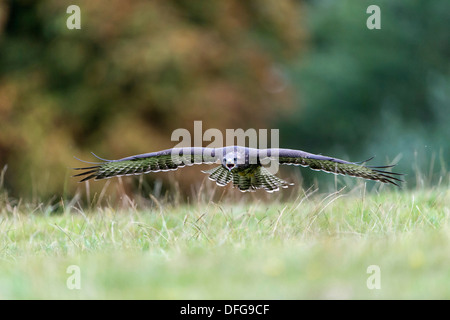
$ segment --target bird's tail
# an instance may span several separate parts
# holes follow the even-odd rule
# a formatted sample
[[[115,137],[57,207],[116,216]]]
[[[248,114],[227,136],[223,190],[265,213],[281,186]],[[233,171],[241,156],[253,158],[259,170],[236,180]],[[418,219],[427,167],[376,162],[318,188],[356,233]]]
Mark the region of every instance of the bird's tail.
[[[293,184],[279,178],[271,173],[263,166],[258,167],[253,175],[241,176],[238,174],[233,176],[233,184],[238,187],[240,191],[252,191],[256,189],[263,189],[268,192],[272,192],[277,191],[281,188],[288,188],[288,186]]]
[[[221,166],[219,166],[212,169],[203,171],[201,171],[209,175],[209,179],[213,181],[216,181],[216,184],[220,186],[224,186],[229,183],[232,179],[232,173]]]
[[[273,192],[279,190],[279,188],[286,188],[291,184],[279,178],[272,174],[264,167],[257,167],[254,172],[250,173],[236,172],[231,172],[221,166],[202,172],[210,174],[209,179],[215,181],[218,185],[223,186],[227,184],[231,181],[233,182],[233,186],[238,188],[241,192],[254,191],[258,189],[263,189],[268,192]]]

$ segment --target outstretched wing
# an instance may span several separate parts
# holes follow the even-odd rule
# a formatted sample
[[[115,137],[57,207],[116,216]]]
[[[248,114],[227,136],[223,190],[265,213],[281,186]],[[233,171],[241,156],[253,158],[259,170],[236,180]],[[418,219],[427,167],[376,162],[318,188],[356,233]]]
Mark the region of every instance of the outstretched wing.
[[[378,181],[385,183],[390,183],[399,186],[398,182],[404,182],[399,178],[402,174],[382,170],[393,167],[395,165],[381,166],[367,166],[363,163],[355,163],[331,157],[313,154],[298,150],[284,149],[265,149],[265,154],[273,159],[278,159],[279,164],[288,165],[299,165],[313,169],[311,170],[323,171],[336,174],[352,176]]]
[[[117,176],[146,174],[144,173],[163,171],[171,171],[176,170],[181,167],[188,166],[195,164],[209,164],[217,162],[218,156],[216,149],[196,147],[197,148],[177,148],[169,149],[157,152],[143,154],[132,156],[117,160],[104,160],[104,162],[93,166],[78,168],[74,168],[74,170],[83,170],[85,171],[73,177],[84,177],[80,182],[92,179],[96,180],[109,178]]]

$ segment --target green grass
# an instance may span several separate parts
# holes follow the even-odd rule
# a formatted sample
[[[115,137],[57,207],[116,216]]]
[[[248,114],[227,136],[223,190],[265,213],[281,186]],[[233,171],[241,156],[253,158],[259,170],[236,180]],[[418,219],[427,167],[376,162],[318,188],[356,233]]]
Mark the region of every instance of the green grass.
[[[138,206],[133,200],[127,205],[94,206],[90,209],[80,209],[75,201],[59,202],[57,212],[48,204],[27,204],[11,200],[4,194],[0,199],[0,299],[298,299],[407,299],[450,299],[450,190],[443,187],[409,191],[388,189],[368,192],[361,184],[348,191],[322,194],[300,190],[290,201],[274,200],[236,200],[226,197],[216,203],[201,200],[189,205],[161,203],[156,200]],[[65,282],[72,275],[65,271],[71,264],[80,267],[81,289],[69,290]],[[367,268],[372,265],[379,266],[381,289],[369,289]]]

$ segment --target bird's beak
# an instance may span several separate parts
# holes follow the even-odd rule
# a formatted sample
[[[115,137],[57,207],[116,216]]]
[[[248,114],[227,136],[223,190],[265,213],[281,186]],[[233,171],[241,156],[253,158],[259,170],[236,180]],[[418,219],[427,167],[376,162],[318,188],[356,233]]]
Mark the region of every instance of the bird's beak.
[[[235,164],[231,163],[227,163],[226,166],[229,171],[231,171],[235,166]]]

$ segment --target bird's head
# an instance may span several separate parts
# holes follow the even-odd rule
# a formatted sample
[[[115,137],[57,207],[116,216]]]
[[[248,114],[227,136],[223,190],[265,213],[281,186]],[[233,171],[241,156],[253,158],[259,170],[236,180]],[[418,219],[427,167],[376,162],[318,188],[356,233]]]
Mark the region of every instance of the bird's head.
[[[223,167],[230,171],[238,166],[241,162],[240,162],[242,157],[241,156],[239,153],[235,152],[231,152],[229,153],[228,153],[223,157],[222,162]]]

